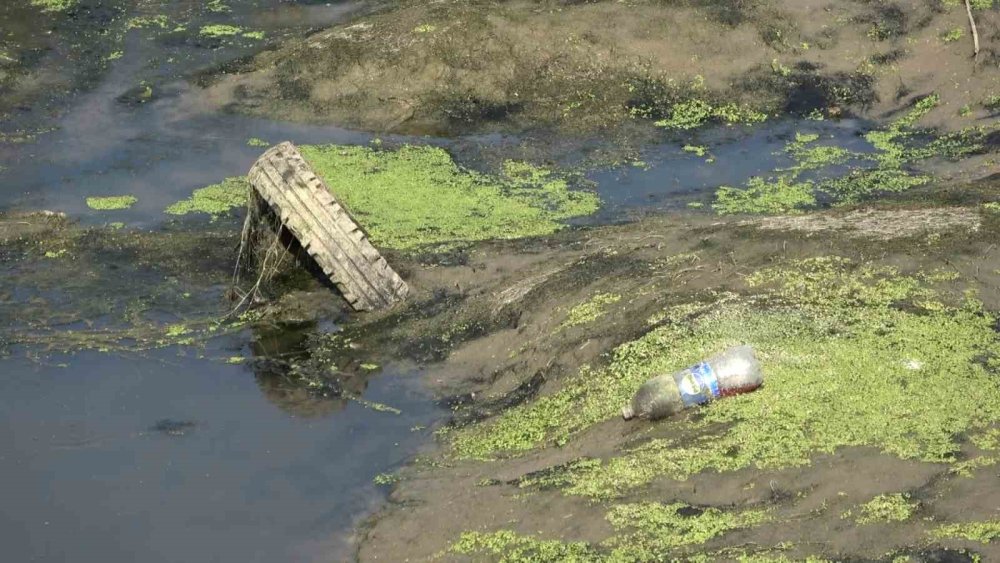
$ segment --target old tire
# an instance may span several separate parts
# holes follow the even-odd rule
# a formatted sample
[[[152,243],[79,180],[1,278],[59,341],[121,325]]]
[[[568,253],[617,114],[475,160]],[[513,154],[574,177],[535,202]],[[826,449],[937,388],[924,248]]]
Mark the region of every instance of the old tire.
[[[376,310],[389,307],[404,299],[408,293],[408,286],[392,268],[370,242],[367,234],[336,199],[324,182],[317,176],[292,143],[284,142],[269,149],[255,162],[248,175],[248,180],[256,192],[264,199],[281,221],[339,290],[343,296],[355,310]]]

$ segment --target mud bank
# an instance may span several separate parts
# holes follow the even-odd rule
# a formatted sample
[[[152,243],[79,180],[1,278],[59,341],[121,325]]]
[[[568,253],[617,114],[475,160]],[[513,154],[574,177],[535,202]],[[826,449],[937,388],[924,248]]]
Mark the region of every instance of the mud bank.
[[[759,2],[641,1],[619,2],[434,2],[414,0],[280,46],[228,71],[236,75],[207,79],[205,95],[231,110],[284,119],[345,124],[371,130],[444,134],[472,130],[524,130],[550,126],[566,131],[595,131],[630,123],[656,123],[665,128],[684,129],[707,121],[746,122],[777,114],[883,117],[912,96],[940,92],[944,101],[932,117],[933,124],[955,129],[995,111],[991,97],[998,86],[997,54],[989,41],[973,62],[966,15],[959,2],[914,0],[888,3],[773,0]],[[980,36],[992,37],[1000,21],[991,9],[976,10]]]
[[[990,358],[1000,343],[994,330],[1000,257],[994,256],[999,225],[989,210],[964,208],[900,209],[875,208],[768,220],[765,224],[668,216],[625,226],[566,231],[544,239],[476,245],[454,263],[408,271],[419,296],[403,310],[356,325],[354,337],[436,364],[429,384],[449,400],[453,419],[437,432],[442,449],[418,459],[397,475],[389,506],[358,533],[360,560],[722,560],[887,559],[909,556],[915,561],[997,556],[988,531],[995,528],[997,385]],[[655,423],[624,423],[616,413],[634,388],[652,372],[679,368],[736,341],[749,342],[759,349],[770,381],[763,391]],[[920,233],[902,229],[894,218],[924,218]]]

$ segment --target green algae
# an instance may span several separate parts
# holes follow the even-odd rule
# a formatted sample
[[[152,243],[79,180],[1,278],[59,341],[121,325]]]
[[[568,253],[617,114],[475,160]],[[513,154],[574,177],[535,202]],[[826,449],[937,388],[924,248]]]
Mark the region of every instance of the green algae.
[[[90,197],[86,198],[86,203],[89,208],[96,210],[121,210],[130,208],[138,201],[135,196],[128,195],[124,196]]]
[[[890,268],[856,264],[846,259],[831,257],[808,260],[756,273],[746,280],[757,293],[756,297],[726,297],[716,306],[685,307],[665,317],[676,320],[614,350],[609,366],[599,370],[585,369],[558,391],[509,410],[493,420],[461,430],[452,439],[453,454],[459,457],[484,459],[567,442],[581,429],[616,416],[640,384],[654,374],[679,370],[729,346],[745,343],[755,347],[765,372],[765,386],[753,393],[715,402],[700,410],[698,420],[675,418],[661,423],[677,427],[669,433],[692,436],[684,441],[657,438],[600,463],[567,469],[563,480],[565,493],[610,499],[662,476],[682,480],[703,470],[730,471],[747,467],[774,468],[807,465],[812,456],[848,446],[871,446],[897,457],[944,463],[957,463],[958,434],[995,424],[1000,418],[1000,383],[993,374],[995,357],[1000,353],[1000,343],[992,327],[995,319],[972,299],[947,306],[933,286],[949,277],[942,274],[906,275]]]
[[[654,502],[615,505],[607,512],[607,519],[616,533],[598,545],[591,545],[585,542],[566,542],[555,540],[544,540],[507,530],[488,532],[465,531],[449,548],[450,553],[472,556],[492,556],[507,562],[552,562],[575,561],[619,563],[670,560],[669,555],[679,549],[703,544],[733,530],[751,527],[769,521],[770,515],[764,510],[726,511],[715,508],[698,509],[683,503],[665,504]]]
[[[963,539],[982,543],[986,544],[1000,538],[1000,520],[992,520],[988,521],[946,524],[935,529],[930,532],[932,536],[938,539]]]
[[[464,532],[458,540],[450,546],[449,552],[461,555],[489,555],[495,557],[498,563],[518,563],[523,562],[534,563],[563,561],[568,562],[581,562],[598,561],[599,557],[588,544],[582,542],[566,543],[556,540],[542,540],[518,534],[510,530],[500,530],[488,533],[471,531]]]
[[[231,12],[231,8],[221,0],[210,0],[205,4],[205,8],[210,12],[215,13],[226,13]]]
[[[126,29],[139,29],[152,28],[167,29],[170,24],[169,18],[165,15],[156,15],[154,16],[142,16],[129,19],[126,24]]]
[[[949,43],[957,41],[961,39],[964,35],[964,31],[961,27],[956,27],[951,29],[944,32],[940,35],[941,40],[945,43]]]
[[[804,208],[815,205],[814,185],[812,181],[794,182],[783,176],[767,179],[757,177],[751,178],[744,188],[720,187],[716,193],[716,200],[712,207],[719,214],[749,213],[772,214],[799,212]]]
[[[586,301],[575,306],[570,310],[566,318],[560,326],[566,328],[591,322],[605,315],[607,306],[616,303],[622,299],[620,294],[601,293],[594,296]]]
[[[213,24],[200,27],[199,34],[202,36],[212,38],[230,38],[238,36],[249,39],[261,40],[265,37],[264,31],[248,31],[241,27],[227,24]]]
[[[250,192],[249,184],[245,177],[230,177],[217,184],[211,185],[195,190],[190,198],[172,204],[164,211],[168,214],[175,215],[185,215],[191,213],[206,213],[216,217],[227,213],[235,208],[245,206]]]
[[[245,31],[242,27],[225,24],[212,24],[200,27],[199,34],[203,36],[217,38],[238,36]]]
[[[1000,428],[991,428],[983,432],[974,434],[969,437],[970,441],[982,450],[991,451],[1000,450]]]
[[[447,247],[466,242],[491,239],[510,239],[550,234],[562,228],[565,220],[590,214],[598,209],[599,199],[592,192],[571,190],[568,181],[548,170],[522,162],[506,161],[499,175],[489,175],[465,169],[457,165],[447,152],[437,147],[407,145],[392,151],[356,146],[299,146],[301,152],[334,193],[351,211],[378,245],[399,249],[415,249],[421,247]]]
[[[718,214],[752,213],[759,214],[789,213],[817,207],[817,193],[835,205],[855,204],[877,193],[898,193],[929,183],[933,177],[910,170],[915,163],[935,157],[957,159],[982,150],[986,131],[983,127],[971,127],[961,131],[934,136],[914,128],[919,120],[940,104],[938,95],[930,95],[917,100],[911,109],[885,127],[867,132],[864,137],[871,147],[870,152],[848,150],[841,147],[818,144],[819,135],[799,133],[783,150],[794,162],[792,166],[776,170],[777,176],[768,179],[752,178],[742,187],[721,186],[717,191],[714,208]],[[821,180],[801,180],[801,174],[808,171],[821,171],[851,162],[859,163],[845,172],[833,173]]]
[[[664,504],[653,502],[614,505],[606,517],[619,534],[602,543],[613,549],[608,559],[612,561],[633,562],[664,560],[666,555],[680,547],[703,544],[732,530],[754,526],[768,521],[771,517],[764,510],[724,511],[716,508],[694,509],[695,515],[683,515],[693,508],[683,503]]]
[[[30,0],[30,4],[36,8],[40,8],[42,12],[59,12],[64,11],[76,5],[77,0]]]
[[[883,523],[900,522],[910,519],[918,506],[917,502],[910,499],[909,495],[900,493],[879,495],[858,507],[856,516],[853,510],[844,514],[844,518],[854,517],[855,521],[861,525],[873,523]]]
[[[670,129],[687,130],[703,126],[710,123],[739,124],[750,124],[763,122],[767,119],[767,115],[751,108],[733,103],[715,104],[699,99],[693,99],[675,104],[670,108],[668,117],[655,122],[656,126]]]

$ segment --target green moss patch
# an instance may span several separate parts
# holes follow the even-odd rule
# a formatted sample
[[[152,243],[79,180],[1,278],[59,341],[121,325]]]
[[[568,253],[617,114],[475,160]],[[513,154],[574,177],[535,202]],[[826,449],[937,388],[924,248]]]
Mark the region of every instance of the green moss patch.
[[[98,210],[121,210],[130,208],[138,201],[135,196],[128,195],[124,196],[92,197],[86,198],[86,203],[91,209]]]
[[[752,178],[745,186],[737,188],[726,186],[719,188],[713,208],[720,214],[748,213],[761,214],[792,213],[817,206],[817,194],[834,204],[852,204],[879,193],[896,193],[929,183],[933,178],[910,169],[916,163],[933,157],[958,158],[984,149],[985,128],[973,127],[959,132],[936,136],[914,129],[916,123],[940,103],[936,94],[919,99],[908,112],[885,127],[868,132],[864,137],[871,147],[871,152],[850,151],[841,147],[818,144],[819,136],[815,134],[797,134],[795,139],[787,144],[784,152],[795,162],[791,167],[775,170],[775,175],[768,178]],[[845,172],[832,173],[820,180],[803,180],[800,175],[808,171],[820,171],[850,162],[859,163]]]
[[[183,215],[191,213],[206,213],[216,217],[224,214],[235,208],[245,206],[250,192],[250,187],[245,177],[230,177],[219,183],[194,190],[191,197],[173,204],[168,207],[165,212],[172,215]]]
[[[599,199],[592,192],[571,190],[568,181],[545,169],[521,162],[507,161],[499,175],[488,175],[465,169],[457,165],[446,151],[437,147],[407,145],[392,151],[356,146],[299,146],[301,152],[338,198],[345,203],[378,245],[400,249],[453,245],[457,243],[490,239],[509,239],[550,234],[563,227],[563,221],[592,213],[598,209]]]
[[[757,294],[751,297],[725,296],[713,304],[677,306],[659,318],[665,325],[615,350],[607,368],[583,371],[561,390],[510,410],[491,421],[463,429],[452,438],[455,456],[484,459],[567,442],[582,428],[620,415],[620,409],[643,382],[654,374],[679,370],[732,345],[744,343],[754,346],[764,367],[765,385],[756,392],[714,402],[700,410],[698,420],[681,417],[660,422],[677,427],[665,433],[689,439],[656,438],[601,463],[569,468],[563,478],[566,493],[602,498],[614,497],[664,475],[679,480],[704,470],[729,471],[748,467],[773,468],[806,465],[812,456],[847,446],[870,446],[900,457],[955,464],[958,445],[955,435],[994,424],[1000,417],[1000,380],[994,374],[1000,343],[993,328],[994,318],[971,299],[947,306],[933,287],[949,277],[943,274],[905,275],[891,268],[858,265],[846,259],[831,257],[806,260],[787,267],[760,271],[747,280]]]

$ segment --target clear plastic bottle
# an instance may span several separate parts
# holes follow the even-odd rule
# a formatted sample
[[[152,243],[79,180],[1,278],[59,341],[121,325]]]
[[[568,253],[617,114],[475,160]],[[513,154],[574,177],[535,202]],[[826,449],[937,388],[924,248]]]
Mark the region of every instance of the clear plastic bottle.
[[[714,399],[753,391],[763,383],[763,376],[758,361],[751,346],[742,345],[733,347],[698,364],[674,374],[665,374],[654,377],[642,385],[629,404],[622,408],[622,415],[626,420],[636,417],[655,419],[666,417],[689,407],[702,404]]]

